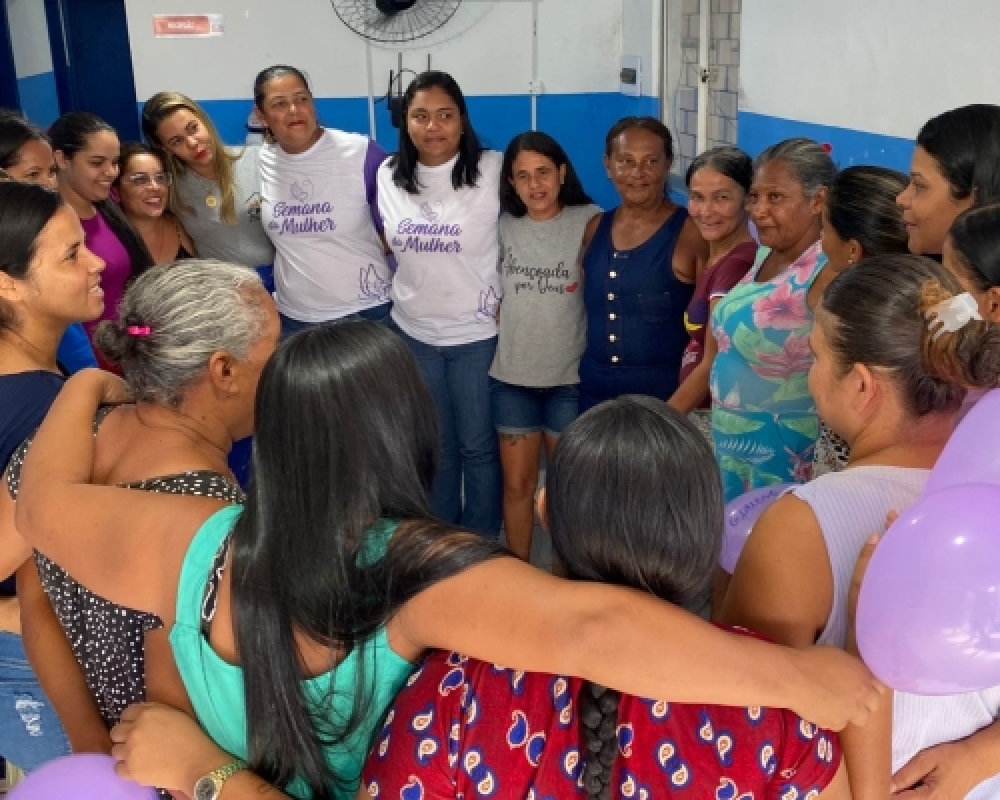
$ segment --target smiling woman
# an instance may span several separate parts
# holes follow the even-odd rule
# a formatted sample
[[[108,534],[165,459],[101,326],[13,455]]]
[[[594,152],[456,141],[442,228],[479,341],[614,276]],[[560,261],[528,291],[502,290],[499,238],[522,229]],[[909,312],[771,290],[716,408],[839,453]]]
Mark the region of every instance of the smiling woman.
[[[64,200],[75,210],[83,226],[87,247],[105,261],[107,267],[100,280],[105,293],[105,309],[99,319],[84,324],[91,337],[99,321],[113,318],[128,280],[140,274],[153,265],[153,260],[142,238],[131,225],[116,204],[109,200],[111,189],[119,173],[120,143],[113,129],[97,116],[86,112],[70,112],[57,119],[49,131],[59,173],[59,191]]]
[[[16,182],[0,183],[0,409],[0,473],[4,470],[13,451],[38,427],[65,380],[56,363],[57,345],[69,325],[99,317],[105,305],[99,279],[105,264],[87,249],[79,220],[73,210],[55,194],[40,187]],[[9,761],[28,771],[68,752],[67,737],[28,664],[20,631],[17,599],[13,597],[13,585],[0,586],[0,608],[14,611],[0,620],[0,753]],[[0,576],[6,577],[15,560]]]
[[[819,144],[807,139],[790,139],[768,148],[757,158],[753,183],[748,198],[748,209],[759,233],[761,246],[750,274],[718,303],[711,316],[712,335],[718,347],[710,380],[713,404],[712,423],[716,457],[722,472],[727,502],[752,489],[772,484],[805,481],[811,477],[813,452],[819,433],[819,419],[806,380],[812,360],[808,337],[812,327],[811,293],[827,261],[820,248],[820,222],[827,192],[837,173],[831,158]]]
[[[168,194],[172,181],[172,174],[167,171],[161,157],[147,146],[137,143],[127,143],[121,148],[120,169],[115,185],[123,211],[131,224],[139,232],[157,265],[164,265],[196,255],[194,244],[175,215],[167,209]]]

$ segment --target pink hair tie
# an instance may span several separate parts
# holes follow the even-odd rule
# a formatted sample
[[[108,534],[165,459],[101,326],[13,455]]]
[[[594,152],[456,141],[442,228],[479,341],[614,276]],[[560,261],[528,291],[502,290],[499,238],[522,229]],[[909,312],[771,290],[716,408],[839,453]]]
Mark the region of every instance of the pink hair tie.
[[[126,328],[127,334],[138,337],[145,337],[151,335],[151,328],[148,326],[143,326],[131,325]]]

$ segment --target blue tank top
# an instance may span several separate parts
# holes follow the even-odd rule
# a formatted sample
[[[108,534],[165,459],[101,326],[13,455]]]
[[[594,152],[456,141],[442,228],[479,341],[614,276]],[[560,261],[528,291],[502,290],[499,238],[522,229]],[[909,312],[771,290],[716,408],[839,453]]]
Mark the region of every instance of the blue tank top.
[[[696,286],[682,282],[674,273],[672,263],[676,244],[688,214],[686,209],[679,207],[651,238],[637,247],[629,250],[617,250],[613,245],[611,231],[615,211],[604,213],[584,258],[584,301],[587,314],[587,344],[584,358],[603,366],[619,368],[658,366],[679,377],[681,360],[689,338],[684,323],[684,314]]]

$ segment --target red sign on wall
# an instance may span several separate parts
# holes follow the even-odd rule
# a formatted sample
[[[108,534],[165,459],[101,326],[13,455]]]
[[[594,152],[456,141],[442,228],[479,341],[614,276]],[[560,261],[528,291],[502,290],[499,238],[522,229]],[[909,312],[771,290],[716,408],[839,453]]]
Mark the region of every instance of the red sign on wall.
[[[173,38],[182,37],[204,37],[221,36],[224,32],[224,23],[222,14],[199,14],[197,15],[153,15],[153,24],[155,36],[160,38],[165,37]]]

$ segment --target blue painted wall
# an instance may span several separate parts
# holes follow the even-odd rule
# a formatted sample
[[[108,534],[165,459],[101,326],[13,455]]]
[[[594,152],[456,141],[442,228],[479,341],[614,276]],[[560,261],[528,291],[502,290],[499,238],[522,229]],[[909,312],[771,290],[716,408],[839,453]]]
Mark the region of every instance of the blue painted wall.
[[[18,90],[22,112],[30,120],[41,127],[46,128],[60,116],[58,98],[54,73],[52,71],[18,79]]]
[[[659,116],[658,99],[650,97],[633,98],[610,92],[600,93],[542,95],[538,99],[538,128],[556,138],[567,152],[587,190],[598,204],[607,209],[617,205],[617,196],[603,166],[604,138],[607,131],[622,117],[632,115]],[[531,128],[531,101],[529,95],[468,96],[470,114],[477,131],[486,146],[502,151],[513,136]],[[318,115],[325,125],[367,134],[369,130],[367,97],[316,99]],[[215,123],[223,139],[231,144],[243,141],[246,135],[245,124],[252,107],[252,100],[205,100],[201,103]],[[384,104],[376,104],[377,142],[390,152],[397,149],[398,133],[390,124],[388,111]]]
[[[764,115],[740,110],[738,116],[738,137],[740,146],[753,157],[772,144],[785,139],[795,137],[807,137],[832,146],[831,156],[840,169],[856,164],[872,164],[892,168],[908,174],[915,142],[909,139]]]

